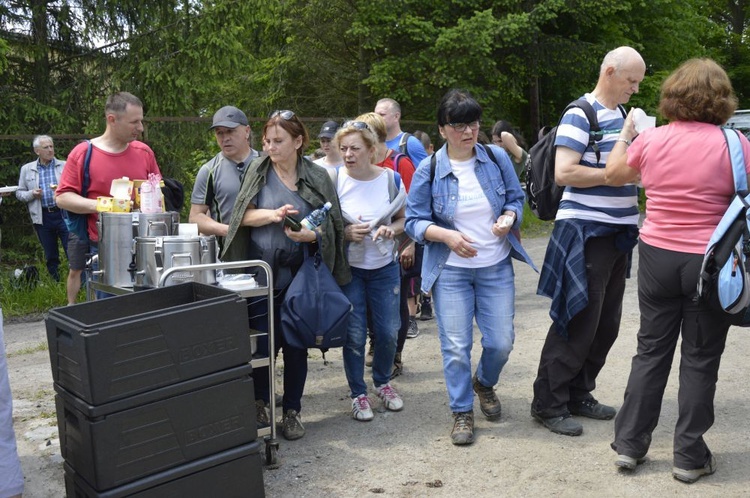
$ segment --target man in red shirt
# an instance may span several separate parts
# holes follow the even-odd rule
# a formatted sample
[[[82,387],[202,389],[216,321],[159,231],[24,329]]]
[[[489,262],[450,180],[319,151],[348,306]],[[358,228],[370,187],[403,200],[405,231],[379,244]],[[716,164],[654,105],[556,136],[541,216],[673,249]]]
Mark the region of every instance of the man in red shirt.
[[[111,184],[113,180],[125,177],[132,179],[147,179],[149,173],[160,174],[154,153],[147,145],[137,140],[143,129],[143,104],[137,97],[127,92],[119,92],[109,97],[105,106],[106,128],[102,135],[91,140],[92,149],[89,167],[89,187],[85,197],[81,195],[84,178],[84,161],[89,146],[87,142],[80,143],[70,152],[56,192],[56,203],[61,208],[75,213],[88,214],[88,233],[90,244],[94,251],[98,244],[97,217],[97,196],[110,196]],[[68,279],[68,304],[74,303],[80,284],[80,277],[84,267],[85,243],[72,236],[69,244],[70,272]]]

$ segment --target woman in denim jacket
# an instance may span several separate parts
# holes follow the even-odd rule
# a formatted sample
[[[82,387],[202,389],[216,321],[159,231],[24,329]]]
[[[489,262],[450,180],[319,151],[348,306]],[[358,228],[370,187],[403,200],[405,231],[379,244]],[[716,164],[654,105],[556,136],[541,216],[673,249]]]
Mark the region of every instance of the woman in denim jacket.
[[[474,440],[473,393],[479,394],[481,412],[489,419],[499,419],[502,407],[493,389],[514,345],[514,272],[510,256],[523,260],[536,269],[513,232],[520,227],[525,197],[507,153],[499,147],[477,145],[482,108],[467,92],[452,89],[442,100],[437,114],[439,130],[446,143],[435,155],[422,161],[413,178],[407,204],[405,229],[409,236],[425,246],[422,270],[422,292],[432,291],[438,324],[444,372],[454,423],[451,438],[453,445],[471,444]],[[473,377],[470,356],[473,339],[473,322],[475,318],[482,336],[482,353]]]

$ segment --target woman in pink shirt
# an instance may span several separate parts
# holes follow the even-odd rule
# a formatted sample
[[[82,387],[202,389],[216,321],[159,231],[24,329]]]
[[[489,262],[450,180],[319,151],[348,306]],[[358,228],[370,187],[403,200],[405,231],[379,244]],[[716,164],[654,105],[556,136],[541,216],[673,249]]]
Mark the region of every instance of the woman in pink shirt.
[[[727,73],[711,59],[690,59],[674,71],[662,85],[659,112],[670,121],[668,125],[636,132],[631,111],[606,166],[606,181],[616,186],[635,181],[639,175],[647,196],[646,215],[639,241],[638,293],[641,317],[637,353],[633,360],[623,403],[615,421],[615,439],[611,446],[618,454],[615,465],[629,472],[644,461],[659,418],[664,390],[667,383],[678,338],[682,336],[678,397],[679,413],[675,429],[672,474],[676,480],[692,483],[716,470],[716,462],[703,437],[714,422],[714,398],[719,366],[729,326],[726,316],[695,299],[698,277],[707,242],[729,204],[734,192],[732,169],[724,135],[720,127],[734,114],[737,102]],[[750,143],[741,135],[747,170],[750,157]]]

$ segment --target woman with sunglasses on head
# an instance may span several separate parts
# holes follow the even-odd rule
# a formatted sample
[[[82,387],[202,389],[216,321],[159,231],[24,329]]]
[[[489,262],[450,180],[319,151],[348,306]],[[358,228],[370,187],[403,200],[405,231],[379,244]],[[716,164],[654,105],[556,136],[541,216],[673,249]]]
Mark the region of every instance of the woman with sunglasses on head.
[[[309,140],[307,129],[292,111],[274,111],[263,128],[262,137],[266,156],[256,159],[248,166],[231,217],[223,255],[225,261],[261,259],[271,266],[274,279],[274,324],[275,354],[282,348],[284,364],[284,383],[282,430],[283,435],[290,440],[301,438],[305,432],[300,416],[302,395],[307,374],[307,350],[292,347],[285,343],[281,329],[281,305],[288,287],[303,262],[303,242],[312,251],[319,251],[339,285],[349,282],[351,276],[344,252],[344,225],[337,195],[326,169],[314,164],[303,156]],[[291,215],[299,221],[326,202],[331,202],[332,206],[327,217],[317,229],[322,240],[318,246],[316,233],[305,228],[295,231],[284,225],[284,218]],[[257,410],[260,424],[269,423],[266,408],[269,401],[269,368],[254,369]],[[267,299],[257,298],[249,303],[250,328],[267,332]]]
[[[351,282],[341,287],[353,306],[343,353],[344,367],[352,398],[352,416],[355,420],[368,421],[374,418],[364,378],[365,346],[367,339],[367,313],[370,312],[374,337],[374,354],[372,366],[372,377],[376,392],[387,410],[398,411],[403,408],[403,401],[390,383],[397,343],[397,336],[400,323],[400,270],[395,258],[395,236],[403,233],[406,192],[403,183],[393,170],[380,167],[374,163],[378,142],[377,136],[367,124],[361,121],[346,122],[337,132],[334,141],[344,161],[344,167],[334,173],[335,184],[346,225],[345,237],[348,242],[347,253],[352,275]]]
[[[420,270],[415,264],[417,255],[421,264],[421,251],[417,254],[416,244],[406,236],[399,243],[397,259],[401,267],[400,324],[398,332],[397,346],[391,378],[395,378],[403,373],[403,366],[402,355],[407,337],[414,338],[419,335],[419,331],[415,316],[417,305],[413,288],[417,288],[418,284],[413,286],[413,278],[409,275],[414,273],[418,274]],[[369,112],[359,116],[354,120],[365,122],[378,138],[374,160],[377,165],[385,168],[389,168],[399,173],[407,194],[409,190],[415,167],[408,155],[400,153],[387,147],[386,142],[387,133],[385,121],[378,113]],[[374,340],[371,328],[369,328],[369,335],[370,343],[367,351],[366,365],[371,367],[374,354]]]
[[[407,205],[406,233],[419,243],[425,244],[422,272],[422,292],[432,291],[438,325],[445,379],[454,420],[450,441],[457,446],[474,442],[473,394],[478,394],[481,412],[491,421],[501,416],[501,404],[493,389],[514,345],[514,273],[510,255],[535,267],[511,229],[520,227],[525,197],[507,153],[500,147],[477,145],[482,108],[467,92],[452,89],[443,98],[437,112],[439,131],[447,143],[432,156],[422,161],[413,177]],[[482,335],[482,349],[476,372],[472,375],[471,357],[474,318]]]

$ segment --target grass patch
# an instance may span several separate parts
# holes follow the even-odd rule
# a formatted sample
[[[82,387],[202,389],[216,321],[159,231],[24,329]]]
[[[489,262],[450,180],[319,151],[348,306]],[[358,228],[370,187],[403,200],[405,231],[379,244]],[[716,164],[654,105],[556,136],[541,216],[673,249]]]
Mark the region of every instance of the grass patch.
[[[44,263],[34,263],[39,270],[39,281],[36,286],[21,285],[14,275],[16,267],[3,264],[0,270],[0,303],[5,319],[22,317],[33,315],[40,315],[47,312],[52,308],[67,305],[65,278],[66,280],[68,272],[67,261],[63,261],[60,267],[61,282],[57,282],[52,279],[46,270]]]
[[[48,351],[48,344],[45,340],[45,342],[41,342],[35,345],[24,348],[7,354],[7,357],[12,357],[21,356],[43,351]]]
[[[28,398],[29,401],[36,402],[44,400],[49,399],[54,396],[54,392],[50,390],[44,389],[38,389],[37,391],[32,393]]]
[[[551,233],[554,225],[554,221],[543,221],[536,217],[530,209],[527,203],[524,204],[523,220],[521,226],[521,231],[522,237],[534,238],[539,237],[548,237]]]

